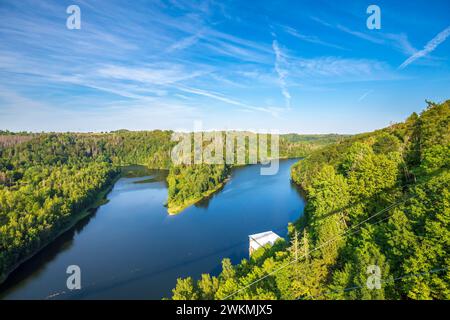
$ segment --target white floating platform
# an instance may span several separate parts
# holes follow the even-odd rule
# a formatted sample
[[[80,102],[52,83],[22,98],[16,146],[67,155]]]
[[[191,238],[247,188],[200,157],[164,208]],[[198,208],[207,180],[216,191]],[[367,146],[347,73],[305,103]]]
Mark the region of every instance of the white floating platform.
[[[282,238],[275,233],[271,231],[267,231],[267,232],[258,233],[258,234],[249,235],[249,255],[250,255],[256,250],[267,245],[268,244],[273,245],[278,239]]]

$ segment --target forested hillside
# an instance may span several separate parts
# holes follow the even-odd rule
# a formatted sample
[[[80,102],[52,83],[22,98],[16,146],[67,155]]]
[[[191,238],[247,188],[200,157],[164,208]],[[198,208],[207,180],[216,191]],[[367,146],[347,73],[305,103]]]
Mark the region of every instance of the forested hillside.
[[[440,104],[428,103],[428,107],[420,115],[412,114],[406,121],[372,133],[358,135],[315,151],[292,168],[292,179],[304,189],[307,195],[307,203],[304,216],[294,224],[289,226],[290,241],[280,241],[271,248],[260,249],[248,259],[233,267],[228,259],[223,260],[223,272],[217,277],[205,274],[197,282],[191,278],[179,279],[173,293],[173,299],[450,299],[450,172],[450,101]]]
[[[170,150],[174,143],[170,141],[172,133],[171,131],[132,131],[122,130],[109,133],[52,133],[30,134],[12,134],[4,133],[0,135],[0,147],[3,140],[3,148],[0,149],[2,162],[0,168],[2,172],[6,165],[17,169],[38,164],[47,164],[51,165],[72,163],[79,163],[89,161],[104,161],[117,165],[140,164],[156,169],[161,168],[169,169],[170,163]]]
[[[335,134],[319,135],[310,135],[288,134],[280,135],[280,154],[282,158],[290,158],[305,157],[303,156],[308,155],[313,151],[319,149],[327,145],[342,141],[351,136],[348,135],[339,135]]]

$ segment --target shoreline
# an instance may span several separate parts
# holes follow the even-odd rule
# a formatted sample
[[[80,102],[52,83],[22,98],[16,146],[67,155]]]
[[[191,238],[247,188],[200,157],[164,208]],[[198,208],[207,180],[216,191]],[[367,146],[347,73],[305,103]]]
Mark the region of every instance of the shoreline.
[[[73,228],[78,222],[87,217],[91,215],[101,206],[108,202],[106,198],[107,196],[112,190],[117,181],[122,177],[122,171],[120,171],[113,179],[103,190],[99,192],[97,197],[93,203],[79,213],[74,214],[68,222],[66,227],[61,230],[47,242],[25,257],[18,262],[8,271],[4,274],[0,276],[0,287],[8,279],[11,274],[19,268],[22,264],[26,262],[32,258],[40,252],[62,235]]]
[[[175,215],[182,213],[184,210],[193,205],[203,200],[212,195],[224,187],[224,186],[231,178],[232,177],[227,177],[224,181],[219,184],[214,188],[203,193],[200,197],[194,198],[184,203],[179,205],[171,206],[168,204],[167,208],[167,213],[172,216]]]

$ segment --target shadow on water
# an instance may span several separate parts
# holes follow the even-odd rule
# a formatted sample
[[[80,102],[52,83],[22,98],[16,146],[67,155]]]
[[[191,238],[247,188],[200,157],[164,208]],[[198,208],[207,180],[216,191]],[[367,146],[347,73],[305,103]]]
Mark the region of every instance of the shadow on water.
[[[90,209],[88,215],[76,223],[74,227],[66,231],[33,256],[11,273],[4,283],[0,287],[0,299],[10,291],[13,287],[16,290],[27,285],[27,283],[40,276],[40,275],[45,269],[45,265],[53,261],[60,254],[71,249],[75,236],[81,233],[90,222],[97,215],[97,209]]]
[[[306,192],[298,185],[293,181],[291,179],[290,184],[290,186],[292,190],[293,190],[297,193],[299,197],[306,199]]]
[[[131,283],[154,277],[180,268],[189,266],[191,264],[200,262],[202,260],[209,259],[213,257],[221,256],[221,254],[229,253],[227,256],[232,260],[238,257],[231,251],[239,247],[243,248],[247,248],[247,241],[244,242],[236,243],[220,250],[216,251],[197,257],[185,260],[173,265],[149,272],[141,272],[138,270],[134,270],[127,275],[123,275],[119,280],[114,281],[114,279],[107,279],[101,282],[96,282],[94,287],[90,290],[88,285],[81,291],[72,293],[68,296],[60,298],[82,299],[87,297],[92,294],[97,294],[104,291],[108,291],[114,288],[118,288]],[[218,265],[210,271],[210,274],[217,275],[221,272],[221,265]]]
[[[150,169],[144,166],[140,165],[130,165],[122,167],[122,176],[126,178],[142,178],[142,179],[134,181],[135,184],[143,184],[157,182],[163,182],[167,188],[167,177],[170,170],[158,169]]]
[[[204,209],[208,209],[210,203],[225,187],[226,183],[224,183],[218,190],[206,197],[201,200],[195,204],[194,205],[195,207]]]

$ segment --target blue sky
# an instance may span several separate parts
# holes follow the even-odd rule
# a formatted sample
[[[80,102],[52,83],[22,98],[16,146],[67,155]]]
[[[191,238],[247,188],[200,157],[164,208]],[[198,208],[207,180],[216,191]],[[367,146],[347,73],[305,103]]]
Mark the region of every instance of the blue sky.
[[[194,130],[200,120],[203,130],[232,129],[309,133],[353,133],[369,131],[403,120],[412,112],[423,110],[426,98],[438,102],[450,98],[450,34],[450,1],[361,1],[242,1],[98,1],[30,1],[0,0],[0,129],[36,131],[106,131],[124,128],[133,130],[156,129]],[[66,8],[74,3],[81,8],[81,30],[66,29]],[[381,8],[381,30],[368,30],[366,9],[373,3]]]

